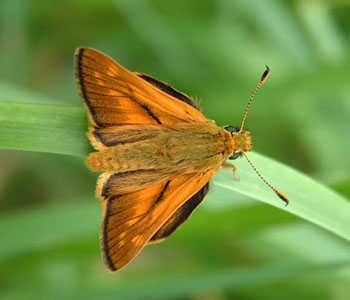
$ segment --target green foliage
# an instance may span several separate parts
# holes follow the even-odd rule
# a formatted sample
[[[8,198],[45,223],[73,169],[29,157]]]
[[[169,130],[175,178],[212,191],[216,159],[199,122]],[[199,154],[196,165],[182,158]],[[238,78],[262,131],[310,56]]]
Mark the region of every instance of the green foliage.
[[[288,196],[290,203],[285,210],[327,229],[349,241],[350,239],[350,203],[343,197],[321,184],[304,175],[303,174],[265,157],[252,153],[251,156],[256,165],[264,168],[264,174],[282,191]],[[227,170],[221,172],[217,174],[213,183],[223,189],[222,193],[227,193],[230,191],[235,191],[278,207],[284,207],[284,203],[269,189],[263,184],[245,161],[239,163],[239,172],[242,179],[240,182],[233,182],[231,173]]]
[[[350,184],[348,151],[350,147],[348,127],[350,111],[349,5],[344,1],[310,1],[246,0],[163,1],[153,0],[131,1],[62,1],[53,9],[51,2],[7,0],[0,2],[0,40],[4,41],[0,50],[0,140],[1,153],[0,218],[0,299],[87,299],[194,298],[221,299],[348,299],[349,265],[350,211],[349,206]],[[249,156],[264,176],[290,198],[290,205],[285,208],[279,198],[261,182],[244,159],[237,161],[240,181],[234,181],[231,171],[223,170],[215,176],[210,194],[204,203],[178,232],[164,243],[148,247],[126,268],[115,274],[106,272],[100,258],[98,242],[100,211],[93,196],[96,177],[85,168],[82,160],[90,150],[85,136],[87,121],[74,83],[72,61],[75,48],[83,45],[95,47],[108,53],[129,68],[149,73],[198,98],[205,114],[220,125],[239,124],[246,99],[267,63],[272,71],[268,84],[259,92],[248,119],[248,128],[252,131],[255,151]],[[344,195],[339,195],[328,186]]]
[[[53,153],[85,156],[88,152],[88,147],[86,144],[86,138],[85,134],[86,128],[86,117],[84,119],[83,108],[65,105],[61,105],[46,103],[31,103],[23,102],[5,101],[0,103],[0,144],[2,148],[14,149]]]

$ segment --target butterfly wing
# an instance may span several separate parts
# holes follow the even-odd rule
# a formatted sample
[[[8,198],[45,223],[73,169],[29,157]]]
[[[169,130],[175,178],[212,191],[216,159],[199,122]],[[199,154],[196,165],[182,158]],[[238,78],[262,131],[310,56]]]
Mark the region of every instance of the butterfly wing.
[[[203,200],[209,190],[209,181],[194,195],[176,210],[171,216],[153,236],[150,241],[151,243],[156,242],[161,242],[175,231],[180,225],[184,223],[196,208]]]
[[[192,197],[205,186],[213,174],[212,170],[204,173],[181,174],[169,180],[164,180],[144,189],[134,192],[120,195],[111,193],[104,193],[105,201],[103,202],[104,210],[104,215],[102,229],[101,243],[104,259],[109,269],[113,271],[121,268],[131,261],[154,236],[158,239],[163,238],[168,234],[164,233],[158,233],[163,224],[167,224],[167,220]],[[169,223],[167,227],[171,232],[173,227]]]
[[[199,107],[197,103],[192,100],[189,96],[175,89],[168,84],[153,77],[149,75],[142,73],[135,72],[135,74],[150,83],[154,86],[173,97],[174,97],[190,105],[198,110],[199,110]]]
[[[151,77],[144,75],[139,75],[124,68],[108,56],[100,52],[90,48],[79,48],[76,52],[76,77],[80,93],[84,100],[90,117],[90,123],[96,127],[106,127],[116,125],[130,125],[134,124],[147,125],[172,125],[181,122],[206,122],[205,116],[195,108],[158,87],[151,83]],[[166,86],[163,82],[162,87]]]

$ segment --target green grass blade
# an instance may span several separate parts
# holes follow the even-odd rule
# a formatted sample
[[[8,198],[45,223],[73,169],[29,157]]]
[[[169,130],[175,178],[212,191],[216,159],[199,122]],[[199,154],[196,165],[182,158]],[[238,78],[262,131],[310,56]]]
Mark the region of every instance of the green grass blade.
[[[255,153],[249,153],[251,159],[267,179],[281,191],[288,196],[290,203],[288,207],[285,207],[283,202],[264,184],[260,181],[258,177],[244,159],[240,160],[237,164],[239,165],[238,173],[241,178],[241,181],[233,181],[232,171],[224,170],[216,175],[214,181],[215,185],[225,193],[229,190],[238,192],[285,210],[322,227],[350,241],[350,205],[349,201],[332,190],[297,171],[273,160]]]
[[[4,101],[0,101],[0,147],[4,148],[33,151],[83,156],[87,154],[88,145],[85,132],[87,127],[82,107],[44,103],[35,103]]]
[[[232,171],[224,170],[215,176],[214,183],[223,190],[226,195],[228,190],[232,190],[278,207],[316,224],[348,240],[350,239],[350,205],[347,200],[323,185],[292,169],[265,157],[252,153],[252,159],[267,178],[289,197],[291,203],[286,209],[278,197],[266,186],[261,182],[253,171],[244,160],[240,161],[239,173],[242,180],[238,182],[233,181]],[[41,151],[82,156],[86,155],[88,147],[85,135],[87,123],[84,119],[83,108],[64,105],[37,103],[0,102],[0,147],[36,151]],[[221,197],[218,192],[216,197]]]

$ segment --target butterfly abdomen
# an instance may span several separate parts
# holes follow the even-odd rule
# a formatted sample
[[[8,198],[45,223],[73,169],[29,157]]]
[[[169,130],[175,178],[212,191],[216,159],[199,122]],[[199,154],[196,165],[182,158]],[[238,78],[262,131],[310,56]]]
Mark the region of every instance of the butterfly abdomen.
[[[161,156],[157,155],[159,151],[160,146],[151,143],[142,141],[144,142],[140,142],[129,144],[122,144],[106,148],[97,152],[91,153],[88,158],[87,163],[88,167],[93,171],[98,172],[123,172],[152,169],[165,167],[164,158],[162,163]]]
[[[147,170],[168,169],[171,174],[175,171],[184,171],[203,170],[218,165],[231,154],[232,144],[231,140],[228,140],[226,132],[212,122],[208,122],[203,124],[180,124],[172,128],[162,127],[155,133],[154,128],[149,128],[145,126],[141,128],[143,132],[142,136],[134,130],[127,132],[123,132],[123,140],[116,139],[113,146],[101,148],[99,152],[91,153],[86,164],[94,171],[101,172],[123,172],[141,170]],[[145,139],[148,130],[152,131],[152,136],[151,134]],[[139,141],[137,137],[142,137]]]

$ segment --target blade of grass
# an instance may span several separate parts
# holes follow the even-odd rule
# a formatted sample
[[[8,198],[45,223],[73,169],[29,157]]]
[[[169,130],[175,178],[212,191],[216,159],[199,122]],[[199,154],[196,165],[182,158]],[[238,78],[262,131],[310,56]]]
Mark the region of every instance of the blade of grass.
[[[280,200],[263,184],[259,180],[246,162],[240,162],[240,174],[243,179],[239,182],[232,181],[232,172],[227,170],[221,172],[215,176],[214,183],[223,189],[223,193],[232,190],[283,209],[318,225],[348,240],[350,239],[350,204],[346,199],[325,186],[290,168],[265,157],[252,153],[253,160],[259,169],[263,169],[265,176],[289,196],[291,203],[288,208],[283,207]],[[0,147],[37,151],[42,151],[83,156],[87,153],[88,145],[85,138],[84,127],[87,127],[82,108],[64,105],[35,103],[0,102]]]
[[[89,148],[85,134],[86,128],[85,124],[87,124],[82,107],[44,103],[12,102],[14,101],[0,101],[0,147],[3,148],[63,154],[82,156],[86,155]]]
[[[275,263],[281,263],[297,261],[306,261],[310,263],[315,263],[334,262],[350,260],[350,256],[349,247],[347,242],[327,232],[309,224],[300,222],[294,222],[296,223],[282,224],[278,226],[266,227],[254,234],[243,238],[241,243],[249,249],[260,249],[255,253],[257,257],[265,262],[269,261]],[[310,237],[312,237],[312,241],[310,243]],[[278,254],[283,253],[283,255]]]
[[[257,167],[269,181],[285,194],[288,196],[290,203],[288,207],[264,184],[260,181],[258,177],[244,159],[238,162],[240,181],[234,181],[232,171],[224,170],[215,175],[214,184],[226,191],[229,190],[235,191],[259,200],[287,211],[318,225],[350,241],[350,205],[349,201],[329,188],[301,173],[291,168],[256,153],[250,153],[249,155]]]

